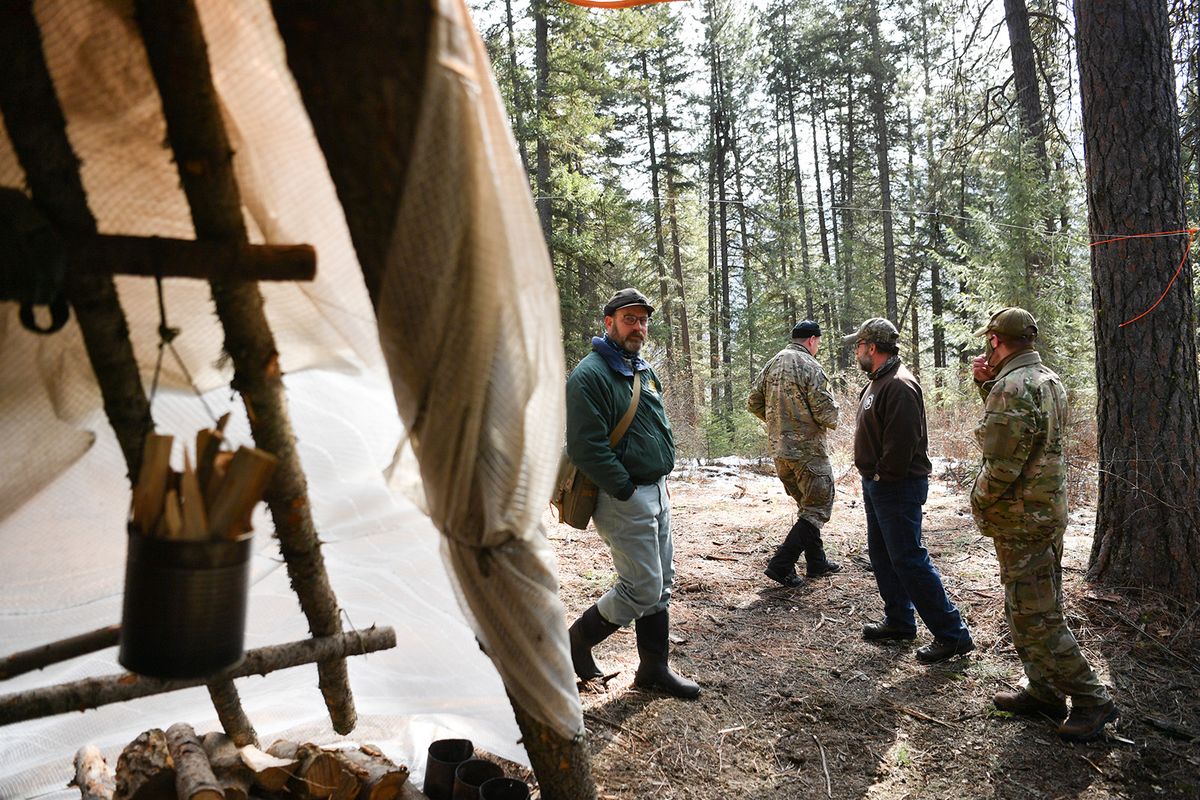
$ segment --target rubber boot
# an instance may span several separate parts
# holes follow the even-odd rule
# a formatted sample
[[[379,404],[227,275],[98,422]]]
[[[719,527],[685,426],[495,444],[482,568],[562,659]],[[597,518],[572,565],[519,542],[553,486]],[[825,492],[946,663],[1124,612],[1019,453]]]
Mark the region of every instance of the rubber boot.
[[[806,573],[808,578],[814,578],[836,573],[841,570],[841,566],[835,562],[829,561],[824,551],[819,529],[811,526],[815,533],[813,540],[808,543],[804,550],[807,567]]]
[[[695,699],[701,691],[698,684],[680,676],[671,670],[668,663],[669,649],[669,612],[665,609],[654,614],[638,619],[635,624],[637,647],[640,663],[635,675],[634,686],[641,689],[652,690],[683,699]]]
[[[606,620],[600,613],[596,605],[593,605],[582,614],[569,629],[569,636],[571,655],[574,671],[580,679],[585,681],[603,677],[604,673],[600,670],[593,659],[591,651],[593,647],[601,642],[617,630],[620,626]]]
[[[803,583],[795,573],[795,566],[802,553],[810,543],[814,530],[808,522],[802,519],[796,522],[783,542],[777,547],[764,572],[768,577],[790,588],[798,587]]]

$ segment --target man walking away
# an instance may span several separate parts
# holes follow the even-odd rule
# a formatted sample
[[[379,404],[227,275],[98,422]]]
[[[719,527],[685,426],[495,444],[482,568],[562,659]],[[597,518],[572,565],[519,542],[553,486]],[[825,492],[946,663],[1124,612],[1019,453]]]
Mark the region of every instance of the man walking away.
[[[602,677],[590,650],[620,627],[634,621],[640,662],[633,685],[688,699],[698,696],[700,687],[669,668],[669,605],[674,573],[669,497],[665,477],[674,468],[675,450],[673,434],[662,403],[662,384],[639,354],[647,336],[653,307],[641,292],[628,287],[615,293],[603,308],[605,334],[592,340],[593,349],[573,370],[567,382],[567,452],[571,462],[600,488],[593,522],[611,552],[618,582],[570,627],[570,645],[574,671],[583,680]],[[610,436],[631,405],[634,380],[642,386],[634,417],[622,439],[610,447]]]
[[[986,336],[986,353],[973,361],[973,376],[984,401],[984,416],[974,431],[984,459],[971,493],[971,509],[981,532],[993,539],[1005,592],[1005,612],[1012,640],[1027,675],[1027,686],[1015,692],[999,692],[992,701],[997,709],[1016,714],[1045,715],[1059,722],[1069,715],[1065,697],[1071,697],[1070,715],[1057,730],[1068,741],[1085,741],[1102,735],[1105,724],[1118,718],[1120,712],[1086,660],[1064,618],[1062,606],[1061,565],[1064,532],[1067,524],[1066,465],[1064,450],[1067,397],[1059,376],[1044,365],[1033,346],[1039,328],[1029,311],[1013,307],[997,311],[975,335]]]
[[[791,342],[768,362],[759,374],[747,401],[747,409],[766,424],[769,444],[778,477],[788,494],[799,506],[798,519],[767,565],[763,574],[786,587],[795,588],[804,583],[794,570],[801,553],[805,555],[807,576],[811,578],[839,572],[841,566],[827,559],[821,538],[821,528],[830,519],[835,493],[832,471],[826,443],[827,431],[837,428],[838,408],[831,392],[828,379],[816,357],[821,343],[821,331],[818,322],[806,320],[796,323],[791,332]]]
[[[898,329],[887,319],[874,318],[864,321],[857,331],[842,340],[855,346],[856,361],[871,380],[860,396],[854,443],[854,463],[861,475],[868,536],[868,552],[886,615],[881,622],[864,625],[863,638],[869,640],[913,640],[916,634],[915,611],[934,635],[934,641],[918,649],[915,657],[923,663],[936,663],[976,648],[957,608],[948,599],[940,575],[922,542],[922,508],[927,498],[931,464],[927,454],[928,440],[922,388],[898,357]]]

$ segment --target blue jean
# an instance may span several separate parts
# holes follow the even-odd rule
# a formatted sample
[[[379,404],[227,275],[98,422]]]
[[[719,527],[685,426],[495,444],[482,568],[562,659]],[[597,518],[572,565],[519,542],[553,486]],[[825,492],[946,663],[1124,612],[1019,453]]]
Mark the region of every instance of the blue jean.
[[[916,478],[884,482],[864,478],[862,483],[867,525],[868,551],[879,591],[884,603],[886,620],[894,626],[916,630],[914,609],[936,638],[954,641],[969,639],[970,635],[957,609],[948,598],[939,573],[922,542],[922,508],[928,496],[928,478]]]
[[[670,527],[670,505],[664,477],[655,484],[637,486],[632,497],[622,502],[601,490],[593,518],[597,531],[610,550],[617,575],[617,584],[597,601],[597,607],[603,617],[611,623],[622,626],[668,608],[674,576],[673,545]]]

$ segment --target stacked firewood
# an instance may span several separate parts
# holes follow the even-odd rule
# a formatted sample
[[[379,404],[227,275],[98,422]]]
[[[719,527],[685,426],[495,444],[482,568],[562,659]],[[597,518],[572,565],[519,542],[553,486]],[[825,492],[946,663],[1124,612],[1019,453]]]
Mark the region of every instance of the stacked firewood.
[[[198,431],[195,447],[195,466],[185,447],[182,473],[173,471],[169,464],[174,441],[172,436],[151,433],[146,437],[138,480],[134,488],[131,511],[132,525],[145,536],[181,540],[235,539],[250,530],[250,515],[265,490],[277,464],[276,456],[262,450],[242,446],[235,453],[223,448],[226,414],[214,428]]]
[[[414,800],[425,797],[408,782],[408,767],[391,762],[377,747],[347,743],[323,746],[280,740],[265,751],[251,745],[239,749],[227,735],[215,731],[198,736],[190,725],[178,723],[164,731],[154,728],[139,735],[119,756],[114,775],[95,746],[84,747],[75,755],[76,781],[84,800],[252,800],[256,798],[311,800]]]

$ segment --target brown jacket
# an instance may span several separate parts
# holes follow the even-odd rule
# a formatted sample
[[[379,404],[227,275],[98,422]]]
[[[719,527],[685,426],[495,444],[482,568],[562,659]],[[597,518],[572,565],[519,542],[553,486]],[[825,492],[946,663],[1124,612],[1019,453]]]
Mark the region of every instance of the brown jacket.
[[[860,396],[854,443],[854,460],[856,468],[864,478],[885,481],[897,481],[909,478],[927,477],[931,472],[931,463],[927,455],[928,439],[922,389],[912,373],[894,357],[871,375],[872,379]]]

